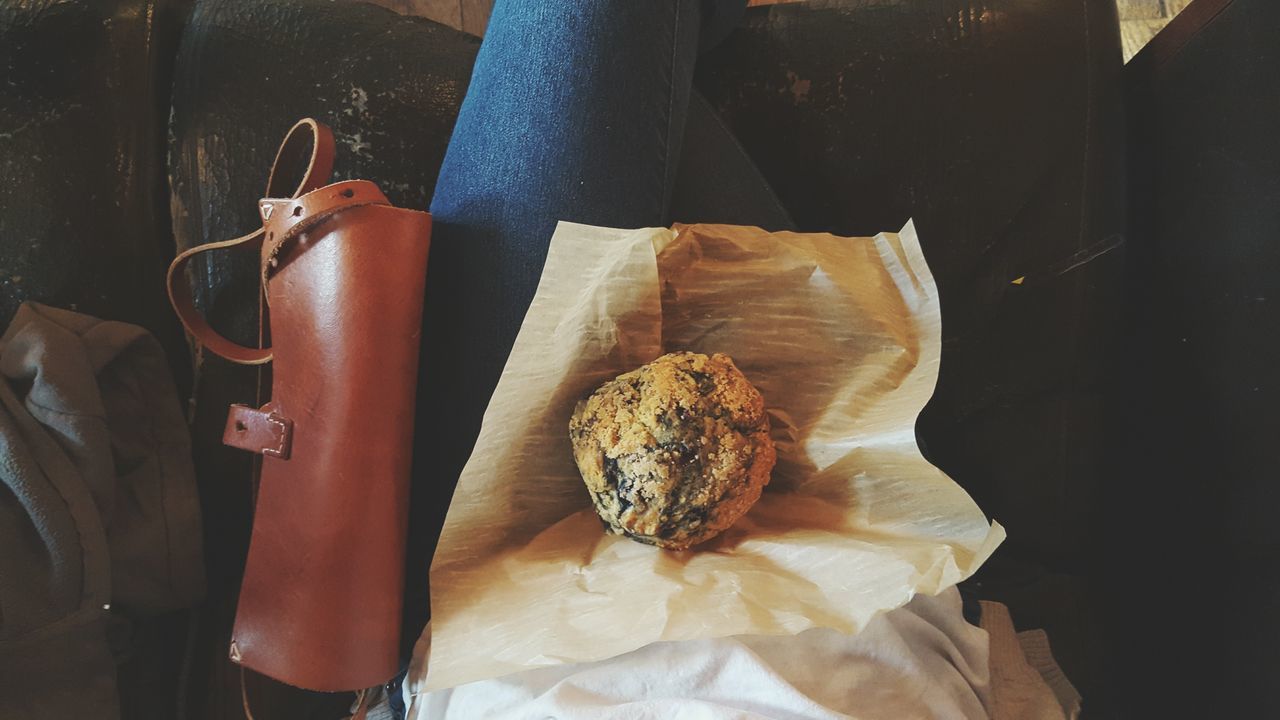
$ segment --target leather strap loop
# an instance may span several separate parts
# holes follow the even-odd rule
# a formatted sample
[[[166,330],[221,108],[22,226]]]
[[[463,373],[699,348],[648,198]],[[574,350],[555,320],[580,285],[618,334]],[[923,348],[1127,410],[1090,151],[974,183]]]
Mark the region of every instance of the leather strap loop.
[[[326,184],[331,176],[335,157],[335,144],[331,129],[312,118],[304,118],[296,123],[287,133],[278,150],[269,175],[265,193],[265,197],[297,197]],[[301,177],[296,187],[291,192],[287,187],[279,187],[288,176],[288,171],[297,166],[303,157],[307,161],[302,167]]]
[[[214,353],[239,364],[256,365],[270,362],[272,355],[269,347],[254,348],[245,346],[226,338],[212,328],[194,307],[191,288],[186,276],[186,266],[197,255],[216,250],[246,247],[260,251],[265,232],[262,228],[237,238],[193,247],[176,256],[168,269],[167,283],[170,302],[187,331],[204,347]],[[301,166],[301,178],[289,197],[296,197],[326,185],[332,172],[335,150],[332,132],[324,125],[311,118],[305,118],[294,125],[286,135],[277,153],[267,184],[267,197],[289,191],[280,188],[289,170]]]
[[[285,460],[290,457],[293,425],[293,421],[279,414],[269,403],[259,410],[242,404],[231,404],[223,435],[223,443],[229,446]]]

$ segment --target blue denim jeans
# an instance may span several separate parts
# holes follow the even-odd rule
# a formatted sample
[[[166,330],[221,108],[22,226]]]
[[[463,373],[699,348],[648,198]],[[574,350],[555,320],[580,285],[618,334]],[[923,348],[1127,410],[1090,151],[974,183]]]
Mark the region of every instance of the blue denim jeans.
[[[561,220],[616,227],[664,226],[674,222],[713,221],[790,228],[790,219],[759,173],[705,101],[691,94],[692,73],[699,49],[726,33],[738,19],[746,0],[497,0],[441,171],[431,210],[435,221],[428,277],[412,500],[405,632],[407,644],[416,638],[428,615],[426,571],[454,484],[474,444],[484,411],[535,290],[555,224]]]

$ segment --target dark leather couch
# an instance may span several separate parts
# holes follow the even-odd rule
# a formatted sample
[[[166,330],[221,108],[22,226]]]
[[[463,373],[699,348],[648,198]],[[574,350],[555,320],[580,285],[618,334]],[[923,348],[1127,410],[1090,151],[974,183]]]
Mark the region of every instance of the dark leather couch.
[[[1116,639],[1109,672],[1125,679],[1121,704],[1134,717],[1280,717],[1275,681],[1280,672],[1280,444],[1280,178],[1280,4],[1266,0],[1196,0],[1125,68],[1129,153],[1129,261],[1124,281],[1125,347],[1117,389],[1116,454],[1102,529],[1112,546],[1105,563],[1108,594],[1107,633]]]
[[[972,583],[979,595],[1008,602],[1020,627],[1047,627],[1058,658],[1087,697],[1097,697],[1101,642],[1095,607],[1099,599],[1092,552],[1098,508],[1104,503],[1106,376],[1115,366],[1125,240],[1123,125],[1118,24],[1113,0],[1061,3],[990,0],[982,2],[805,3],[748,15],[745,26],[702,60],[697,81],[775,188],[801,229],[861,235],[898,227],[913,217],[940,290],[943,309],[943,354],[937,391],[918,424],[918,435],[931,459],[968,490],[983,509],[1007,527],[1010,539]]]
[[[1277,9],[1269,0],[1195,0],[1163,56],[1122,69],[1114,1],[830,0],[749,10],[742,27],[701,59],[695,83],[728,123],[802,229],[864,235],[916,219],[944,304],[944,351],[938,392],[917,426],[928,454],[1009,530],[1010,539],[968,587],[978,595],[1008,602],[1019,627],[1046,627],[1061,664],[1085,696],[1086,717],[1184,717],[1219,707],[1218,717],[1258,717],[1253,708],[1277,709],[1264,684],[1277,669],[1276,477],[1276,295],[1279,95],[1275,90]],[[426,207],[479,40],[457,31],[359,2],[208,0],[70,0],[11,4],[0,10],[0,53],[10,74],[0,93],[0,324],[27,297],[143,324],[165,339],[180,379],[187,371],[186,347],[161,295],[159,273],[174,250],[240,234],[257,222],[253,209],[280,134],[298,117],[311,114],[332,125],[339,139],[339,176],[376,179],[398,205]],[[233,716],[240,698],[223,652],[250,520],[249,461],[217,444],[226,403],[253,400],[256,372],[200,357],[194,419],[213,595],[192,635],[199,646],[184,701],[195,717]],[[247,341],[254,331],[254,262],[227,258],[204,267],[198,301],[219,326]],[[333,717],[341,700],[272,691],[256,680],[249,687],[270,717]],[[410,628],[425,620],[427,545],[411,548]],[[415,488],[416,523],[437,523],[448,488]],[[178,701],[168,675],[151,687]]]

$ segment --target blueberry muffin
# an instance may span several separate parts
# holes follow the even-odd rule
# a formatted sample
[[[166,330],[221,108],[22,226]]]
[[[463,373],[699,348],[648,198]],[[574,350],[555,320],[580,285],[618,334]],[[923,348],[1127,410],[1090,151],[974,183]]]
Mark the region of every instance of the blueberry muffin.
[[[740,518],[758,500],[776,461],[762,396],[725,354],[671,353],[606,383],[576,407],[569,425],[576,463],[607,531],[667,549],[685,549],[714,537]]]

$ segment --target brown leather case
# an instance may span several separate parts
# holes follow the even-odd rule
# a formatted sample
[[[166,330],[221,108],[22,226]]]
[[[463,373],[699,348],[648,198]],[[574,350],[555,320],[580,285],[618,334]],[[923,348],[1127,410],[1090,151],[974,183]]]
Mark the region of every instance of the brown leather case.
[[[277,191],[277,170],[311,143],[307,170],[292,197],[268,197],[258,204],[264,227],[239,239],[192,248],[177,257],[169,269],[170,299],[189,331],[210,351],[246,365],[273,362],[271,400],[260,408],[232,405],[223,442],[263,455],[252,535],[230,648],[231,659],[248,668],[299,687],[324,691],[360,689],[383,683],[397,673],[411,451],[422,307],[431,222],[430,214],[393,207],[374,183],[358,180],[324,185],[332,166],[333,142],[328,129],[309,118],[298,123],[284,140],[268,185],[268,196]],[[183,267],[198,253],[237,246],[259,247],[272,348],[248,348],[216,334],[194,309]]]

